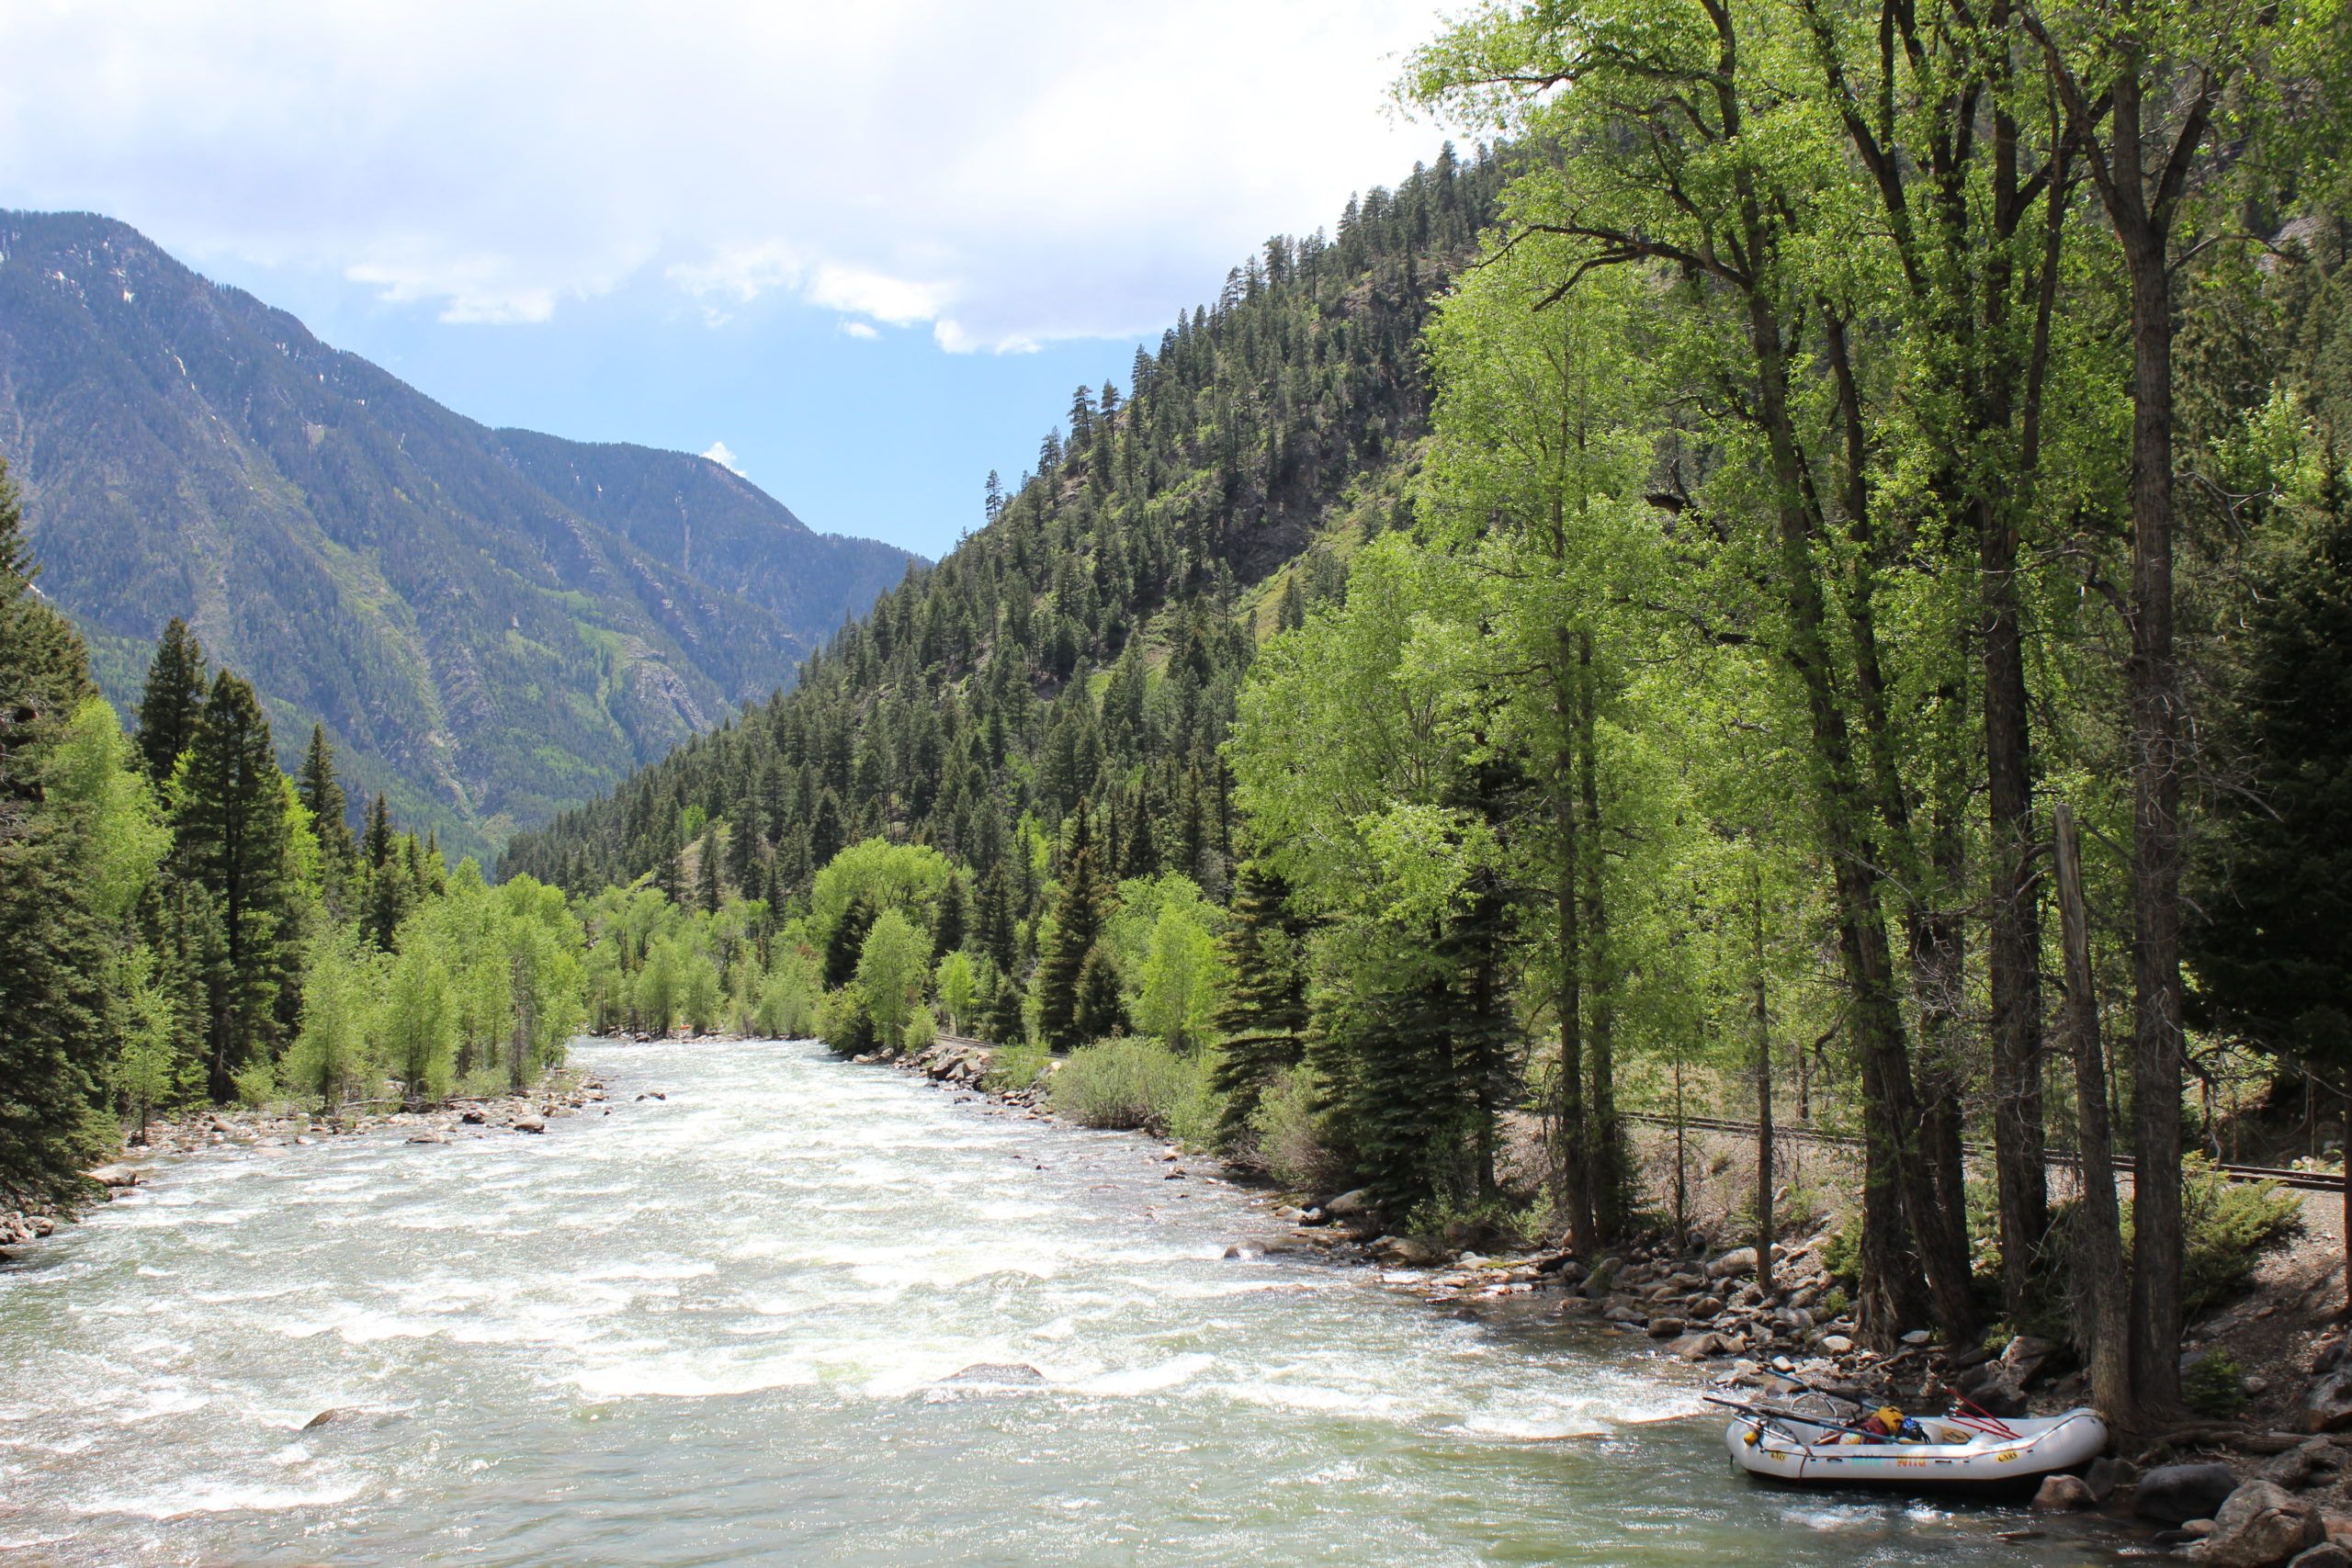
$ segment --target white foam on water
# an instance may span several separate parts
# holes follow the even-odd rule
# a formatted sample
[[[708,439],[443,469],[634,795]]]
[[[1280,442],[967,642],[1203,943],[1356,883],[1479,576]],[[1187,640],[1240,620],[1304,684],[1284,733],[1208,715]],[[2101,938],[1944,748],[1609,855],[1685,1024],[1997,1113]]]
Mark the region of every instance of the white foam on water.
[[[1563,1412],[1543,1416],[1508,1416],[1484,1413],[1471,1415],[1445,1429],[1468,1435],[1529,1441],[1542,1441],[1609,1436],[1614,1429],[1609,1423]]]
[[[1395,1395],[1374,1391],[1342,1389],[1318,1385],[1255,1381],[1247,1382],[1227,1382],[1214,1385],[1216,1391],[1252,1404],[1312,1413],[1394,1418],[1405,1406]]]
[[[74,1506],[74,1511],[86,1515],[128,1515],[163,1520],[186,1515],[241,1512],[268,1512],[334,1506],[352,1501],[365,1489],[365,1481],[354,1480],[342,1484],[304,1490],[261,1486],[212,1486],[198,1491],[138,1498],[99,1497]]]
[[[140,1391],[141,1404],[115,1416],[115,1425],[121,1427],[133,1426],[164,1416],[187,1414],[205,1408],[212,1403],[209,1396],[181,1386],[169,1385]]]
[[[583,1370],[573,1374],[571,1381],[582,1393],[593,1398],[703,1398],[736,1395],[769,1389],[812,1384],[820,1381],[814,1369],[798,1358],[764,1359],[729,1366],[709,1367],[705,1359],[686,1355]]]
[[[1100,1395],[1130,1396],[1163,1392],[1189,1382],[1216,1363],[1216,1357],[1199,1353],[1179,1356],[1155,1365],[1114,1371],[1091,1377],[1074,1385],[1079,1392]]]
[[[707,1277],[718,1272],[714,1263],[663,1263],[647,1262],[609,1266],[576,1274],[573,1278],[585,1281],[671,1281]]]

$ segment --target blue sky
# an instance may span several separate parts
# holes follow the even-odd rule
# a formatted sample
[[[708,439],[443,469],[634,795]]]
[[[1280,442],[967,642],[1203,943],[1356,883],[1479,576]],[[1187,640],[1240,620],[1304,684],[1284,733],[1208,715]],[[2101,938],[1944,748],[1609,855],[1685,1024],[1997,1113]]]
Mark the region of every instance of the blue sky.
[[[1107,6],[1095,0],[866,0],[854,6],[776,0],[53,0],[0,8],[12,92],[0,101],[0,205],[97,210],[130,222],[209,275],[243,287],[471,417],[571,436],[729,452],[734,464],[820,529],[878,536],[935,557],[977,521],[984,475],[1024,469],[1078,383],[1124,378],[1134,347],[1201,299],[1266,235],[1328,224],[1351,191],[1400,178],[1441,137],[1386,110],[1385,86],[1438,19],[1427,0],[1209,0]]]

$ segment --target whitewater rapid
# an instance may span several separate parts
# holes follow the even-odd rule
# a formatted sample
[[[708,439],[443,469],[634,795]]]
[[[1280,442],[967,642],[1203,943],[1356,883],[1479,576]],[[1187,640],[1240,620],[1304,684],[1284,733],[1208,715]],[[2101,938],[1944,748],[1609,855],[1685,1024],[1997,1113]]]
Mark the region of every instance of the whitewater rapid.
[[[1276,1229],[1245,1194],[1193,1175],[1172,1181],[1158,1144],[997,1114],[890,1069],[845,1065],[810,1043],[628,1045],[589,1041],[575,1050],[613,1100],[548,1128],[412,1145],[391,1131],[159,1160],[151,1179],[0,1272],[0,1544],[11,1562],[629,1564],[801,1563],[1877,1563],[2081,1561],[2054,1544],[1996,1541],[2017,1514],[1770,1492],[1731,1476],[1690,1373],[1634,1346],[1540,1316],[1444,1315],[1358,1271],[1304,1257],[1225,1258],[1227,1245]],[[943,1381],[978,1362],[1035,1369],[982,1382]]]

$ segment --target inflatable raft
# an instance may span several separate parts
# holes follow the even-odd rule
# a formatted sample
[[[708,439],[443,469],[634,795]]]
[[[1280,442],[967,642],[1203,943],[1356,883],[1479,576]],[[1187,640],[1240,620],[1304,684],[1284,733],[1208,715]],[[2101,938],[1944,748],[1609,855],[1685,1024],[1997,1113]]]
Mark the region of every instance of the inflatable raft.
[[[2109,1429],[2095,1411],[2080,1407],[2052,1417],[2004,1419],[1981,1416],[1921,1416],[1916,1419],[1927,1440],[1900,1442],[1863,1436],[1836,1418],[1760,1407],[1736,1415],[1726,1431],[1726,1441],[1734,1464],[1755,1474],[1795,1483],[1904,1487],[2012,1485],[2085,1464],[2105,1450]]]

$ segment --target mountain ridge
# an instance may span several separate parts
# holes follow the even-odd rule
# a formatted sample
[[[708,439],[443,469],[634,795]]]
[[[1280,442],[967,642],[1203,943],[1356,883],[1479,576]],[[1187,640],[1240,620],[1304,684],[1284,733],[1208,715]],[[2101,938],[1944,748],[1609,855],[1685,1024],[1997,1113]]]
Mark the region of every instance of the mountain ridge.
[[[0,213],[0,447],[20,489],[49,597],[85,632],[107,694],[127,710],[162,623],[181,615],[214,657],[254,679],[290,761],[313,722],[324,723],[357,784],[458,849],[488,857],[507,835],[596,794],[740,707],[790,684],[804,656],[920,559],[888,546],[812,532],[775,499],[707,458],[620,444],[587,445],[469,420],[360,356],[325,345],[293,315],[197,275],[127,224],[94,214]]]

